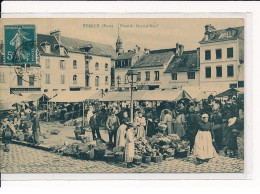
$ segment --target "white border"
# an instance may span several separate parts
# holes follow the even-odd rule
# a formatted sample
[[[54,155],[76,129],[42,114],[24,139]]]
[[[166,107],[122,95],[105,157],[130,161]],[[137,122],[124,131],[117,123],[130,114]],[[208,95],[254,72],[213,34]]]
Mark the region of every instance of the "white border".
[[[142,174],[138,173],[134,174],[87,174],[69,174],[65,173],[59,174],[2,174],[2,180],[82,180],[127,179],[131,180],[134,179],[154,180],[163,179],[224,179],[251,179],[253,170],[252,163],[252,158],[253,154],[252,143],[253,138],[252,133],[252,101],[253,97],[252,93],[253,89],[252,75],[253,73],[252,64],[253,52],[252,45],[253,35],[252,31],[253,27],[252,22],[253,16],[248,12],[256,12],[258,7],[252,6],[253,2],[229,2],[221,2],[219,5],[214,2],[128,2],[54,2],[29,2],[2,2],[2,18],[39,18],[43,17],[52,18],[56,17],[63,18],[74,18],[95,17],[99,18],[106,17],[117,17],[121,18],[124,17],[136,18],[140,17],[161,18],[173,17],[178,18],[187,18],[192,17],[194,18],[217,17],[221,18],[226,17],[241,17],[245,18],[245,64],[247,67],[245,68],[246,90],[245,101],[246,99],[245,110],[246,117],[245,122],[245,173],[216,173],[200,174],[190,173],[176,174],[152,173],[150,174],[146,173]],[[72,7],[72,11],[67,9]],[[33,12],[31,11],[33,7]]]

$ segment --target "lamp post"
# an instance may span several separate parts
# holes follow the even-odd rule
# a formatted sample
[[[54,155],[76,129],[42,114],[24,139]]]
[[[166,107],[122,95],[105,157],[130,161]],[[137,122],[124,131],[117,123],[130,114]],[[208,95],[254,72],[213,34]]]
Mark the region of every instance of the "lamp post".
[[[131,90],[131,122],[133,122],[133,114],[134,116],[133,110],[134,106],[133,108],[133,87],[134,85],[137,81],[137,75],[138,75],[137,71],[133,70],[129,69],[131,70],[128,70],[127,75],[128,83],[130,84],[131,88],[130,92]]]
[[[117,86],[117,91],[119,91],[119,87],[121,79],[120,76],[116,76],[118,77],[115,79],[117,79],[117,83],[118,87]]]

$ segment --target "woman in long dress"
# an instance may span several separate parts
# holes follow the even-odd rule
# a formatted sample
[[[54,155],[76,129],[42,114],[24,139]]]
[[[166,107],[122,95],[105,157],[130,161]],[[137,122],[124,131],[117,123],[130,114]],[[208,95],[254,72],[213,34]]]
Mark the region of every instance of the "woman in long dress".
[[[214,132],[213,134],[211,123],[208,122],[208,114],[203,114],[202,116],[202,120],[198,125],[198,130],[197,134],[195,138],[194,151],[194,155],[195,155],[198,162],[199,163],[208,162],[209,160],[210,159],[217,156],[217,153],[214,147],[212,142],[214,141]]]
[[[124,148],[126,144],[126,139],[125,139],[127,124],[126,126],[126,122],[123,122],[119,127],[117,131],[116,140],[116,147],[119,147]]]
[[[173,119],[171,115],[167,110],[164,111],[165,115],[164,118],[163,123],[167,125],[167,128],[168,134],[172,134],[173,132],[173,121],[172,123]]]
[[[177,117],[175,121],[175,131],[181,139],[184,135],[186,135],[186,132],[184,126],[185,121],[185,117],[183,113],[181,112]]]
[[[127,130],[126,132],[126,136],[125,153],[125,162],[127,163],[127,167],[129,168],[133,167],[133,162],[135,145],[134,142],[134,136],[132,124],[128,124],[126,130]]]
[[[144,127],[146,126],[146,121],[144,117],[143,118],[142,113],[140,110],[138,113],[138,117],[135,118],[134,123],[135,126],[137,130],[137,139],[141,138],[145,138],[146,136],[146,132]]]

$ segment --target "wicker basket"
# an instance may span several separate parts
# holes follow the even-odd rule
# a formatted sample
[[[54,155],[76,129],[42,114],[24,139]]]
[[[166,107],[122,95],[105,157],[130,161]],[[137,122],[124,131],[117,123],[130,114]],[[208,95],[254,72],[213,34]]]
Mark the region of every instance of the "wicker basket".
[[[123,162],[124,160],[124,152],[117,152],[115,155],[115,161],[119,162]]]
[[[159,156],[153,156],[152,158],[152,162],[158,163],[162,162],[163,158],[163,156],[161,155]]]
[[[107,149],[94,149],[94,153],[95,159],[102,159],[104,157],[106,150]]]
[[[104,155],[104,157],[103,157],[105,161],[110,162],[114,161],[115,159],[115,155],[113,154],[107,154],[109,155]]]
[[[148,164],[150,164],[151,160],[151,156],[143,156],[142,158],[142,162]]]
[[[181,158],[187,157],[188,153],[188,151],[184,151],[180,152],[176,150],[175,151],[174,157]]]
[[[140,165],[142,162],[142,156],[136,155],[135,155],[133,159],[133,163],[137,165]]]

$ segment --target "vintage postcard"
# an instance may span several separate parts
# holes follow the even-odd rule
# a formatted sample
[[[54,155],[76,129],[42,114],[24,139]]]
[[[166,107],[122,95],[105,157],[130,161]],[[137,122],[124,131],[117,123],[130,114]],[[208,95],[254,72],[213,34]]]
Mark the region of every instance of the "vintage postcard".
[[[244,39],[244,18],[76,18],[0,19],[0,101],[1,123],[0,133],[1,139],[1,173],[7,174],[14,173],[181,173],[244,173]]]

